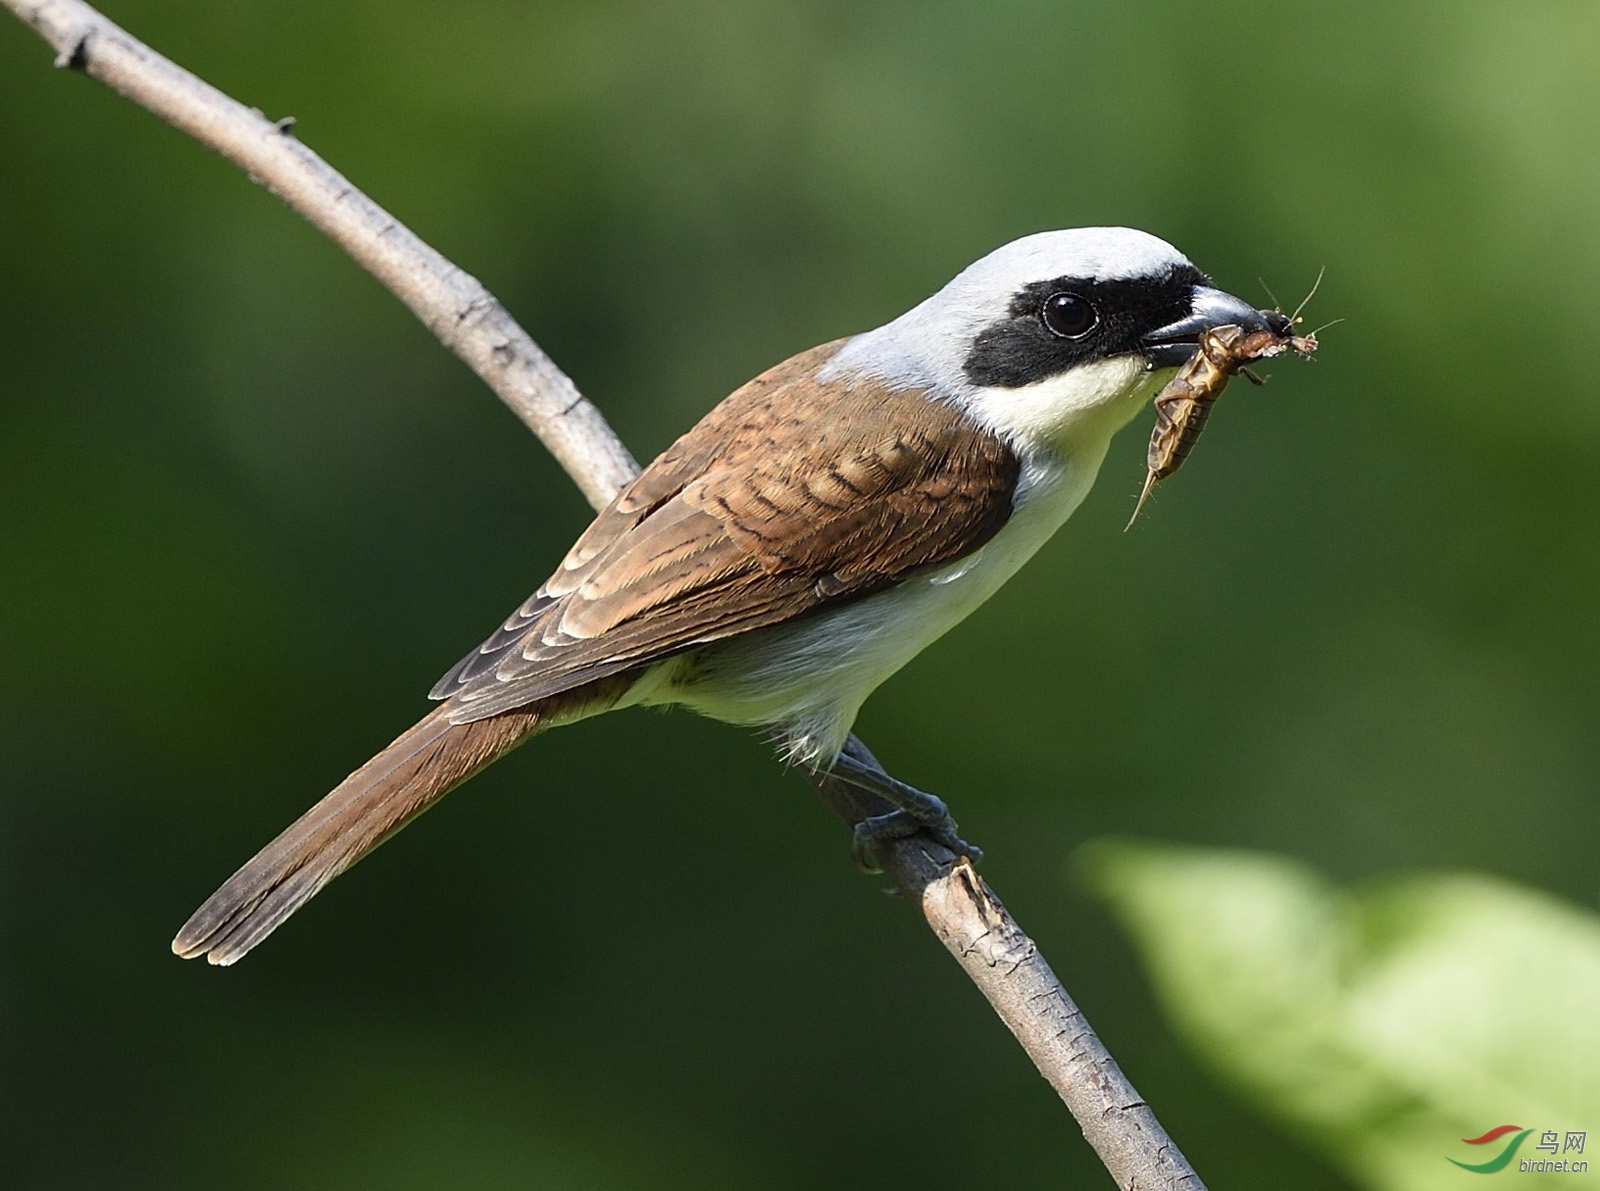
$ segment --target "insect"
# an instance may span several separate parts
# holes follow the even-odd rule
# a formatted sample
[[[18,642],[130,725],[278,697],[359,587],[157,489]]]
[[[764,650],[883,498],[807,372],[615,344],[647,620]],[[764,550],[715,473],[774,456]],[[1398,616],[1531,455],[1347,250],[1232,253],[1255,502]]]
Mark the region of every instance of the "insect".
[[[1253,361],[1274,357],[1289,351],[1307,358],[1318,348],[1315,332],[1302,337],[1291,334],[1292,321],[1284,331],[1268,330],[1246,332],[1238,325],[1223,325],[1200,333],[1197,351],[1155,398],[1156,420],[1147,451],[1147,478],[1126,528],[1131,527],[1157,483],[1179,469],[1197,441],[1216,402],[1234,373],[1242,372],[1257,386],[1265,382],[1247,367]]]

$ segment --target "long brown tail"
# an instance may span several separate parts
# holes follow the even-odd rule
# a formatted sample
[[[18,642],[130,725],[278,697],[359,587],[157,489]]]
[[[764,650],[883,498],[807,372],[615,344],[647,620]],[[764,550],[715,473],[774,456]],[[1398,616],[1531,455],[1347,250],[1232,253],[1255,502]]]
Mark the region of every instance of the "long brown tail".
[[[540,703],[467,724],[451,725],[447,703],[417,723],[341,783],[229,878],[187,921],[171,944],[174,952],[185,959],[206,955],[211,964],[230,965],[251,950],[324,886],[456,786],[554,720],[551,707]]]

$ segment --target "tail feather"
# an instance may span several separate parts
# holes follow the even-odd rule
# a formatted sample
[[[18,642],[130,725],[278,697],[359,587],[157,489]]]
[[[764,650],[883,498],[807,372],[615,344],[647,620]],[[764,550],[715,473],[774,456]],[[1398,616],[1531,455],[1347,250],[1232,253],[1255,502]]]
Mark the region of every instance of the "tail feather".
[[[172,943],[173,952],[186,959],[205,955],[212,964],[230,965],[250,951],[324,886],[462,782],[548,724],[549,708],[538,704],[467,724],[450,724],[448,703],[421,720],[340,784],[235,873],[189,918]]]

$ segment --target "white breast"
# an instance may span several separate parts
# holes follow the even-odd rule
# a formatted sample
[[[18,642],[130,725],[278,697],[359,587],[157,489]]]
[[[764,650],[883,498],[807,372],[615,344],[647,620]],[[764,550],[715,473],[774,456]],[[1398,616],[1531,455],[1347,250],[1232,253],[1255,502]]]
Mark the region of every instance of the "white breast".
[[[1010,519],[988,543],[973,554],[872,596],[774,628],[757,630],[661,663],[646,673],[624,700],[629,703],[680,703],[715,719],[767,727],[781,740],[790,761],[820,767],[831,764],[847,737],[860,706],[876,687],[975,609],[1026,562],[1082,502],[1093,483],[1113,434],[1135,414],[1171,370],[1151,371],[1136,357],[1118,357],[1081,365],[1060,376],[1014,389],[946,385],[946,398],[958,401],[975,420],[1007,441],[1024,465]],[[851,355],[859,343],[899,331],[894,324],[853,340],[825,370],[866,370]]]

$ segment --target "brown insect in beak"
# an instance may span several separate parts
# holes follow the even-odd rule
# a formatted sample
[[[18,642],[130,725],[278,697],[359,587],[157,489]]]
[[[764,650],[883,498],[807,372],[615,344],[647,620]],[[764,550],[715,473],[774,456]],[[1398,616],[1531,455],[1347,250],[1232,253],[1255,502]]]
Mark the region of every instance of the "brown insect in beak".
[[[1147,453],[1147,478],[1126,529],[1131,527],[1156,484],[1179,469],[1197,441],[1213,407],[1234,373],[1243,372],[1255,385],[1265,383],[1248,368],[1249,363],[1291,352],[1307,358],[1317,350],[1316,334],[1301,336],[1267,330],[1246,332],[1238,325],[1224,325],[1201,332],[1196,353],[1154,399],[1156,418]]]

